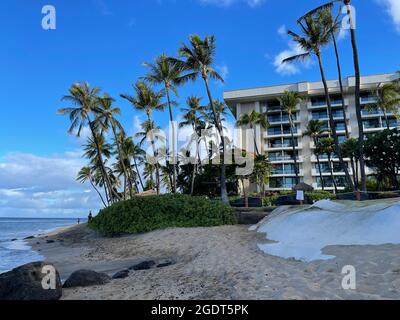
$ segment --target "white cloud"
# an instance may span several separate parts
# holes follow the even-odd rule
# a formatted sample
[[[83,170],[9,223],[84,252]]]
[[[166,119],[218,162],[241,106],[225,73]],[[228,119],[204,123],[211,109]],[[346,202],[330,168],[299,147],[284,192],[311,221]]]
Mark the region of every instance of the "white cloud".
[[[249,6],[253,8],[258,6],[264,3],[266,1],[264,0],[199,0],[201,3],[206,4],[215,5],[221,7],[229,7],[235,3],[245,2]]]
[[[378,3],[385,7],[386,11],[390,16],[392,20],[395,25],[397,31],[400,32],[400,1],[398,0],[376,0]]]
[[[276,72],[282,75],[294,75],[300,73],[300,65],[296,62],[291,62],[281,63],[286,59],[293,56],[298,55],[305,53],[305,51],[301,48],[299,44],[296,43],[288,37],[287,33],[287,29],[285,25],[281,25],[277,31],[278,35],[282,37],[283,39],[287,40],[288,49],[282,51],[273,58],[273,63]],[[311,63],[311,60],[307,59],[303,63],[304,67],[309,67]],[[268,60],[272,58],[267,53],[265,56]]]
[[[287,32],[287,30],[286,25],[281,25],[278,29],[278,31],[277,31],[279,35],[283,37],[284,36],[286,36]]]
[[[273,64],[274,64],[276,72],[282,75],[294,75],[300,73],[300,68],[298,62],[293,62],[281,63],[286,59],[290,57],[304,53],[301,47],[296,43],[290,40],[288,44],[289,48],[281,52],[275,56]],[[304,64],[307,68],[310,64],[310,60],[304,61]]]
[[[96,193],[91,190],[89,185],[85,184],[81,184],[75,180],[77,173],[81,167],[85,165],[85,161],[81,157],[81,151],[66,152],[65,154],[46,157],[23,153],[15,153],[9,154],[0,159],[0,216],[59,217],[69,217],[86,216],[89,210],[96,210],[101,207],[101,203]]]
[[[227,77],[228,79],[229,73],[229,69],[227,65],[226,64],[222,64],[217,66],[216,65],[216,69],[223,79],[226,81]]]

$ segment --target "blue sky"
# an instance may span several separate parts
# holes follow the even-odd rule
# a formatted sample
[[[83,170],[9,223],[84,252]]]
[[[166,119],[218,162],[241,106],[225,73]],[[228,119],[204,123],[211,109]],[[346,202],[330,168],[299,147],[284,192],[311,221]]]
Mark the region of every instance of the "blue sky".
[[[85,80],[117,98],[117,105],[123,109],[122,123],[133,134],[140,116],[124,101],[118,98],[120,93],[130,93],[132,84],[147,71],[141,64],[163,53],[173,55],[190,34],[215,34],[218,47],[215,66],[226,79],[226,84],[213,83],[214,96],[221,99],[223,90],[307,80],[320,80],[315,63],[311,62],[282,69],[275,64],[279,57],[297,51],[284,32],[287,28],[296,30],[295,20],[309,9],[324,2],[319,0],[300,1],[294,0],[100,0],[3,0],[0,12],[2,48],[0,54],[1,119],[0,136],[0,216],[43,215],[71,216],[82,215],[99,204],[88,186],[82,186],[74,181],[76,170],[85,163],[80,157],[80,146],[83,141],[66,135],[68,120],[55,114],[57,109],[67,105],[59,100],[73,82]],[[400,69],[400,0],[353,0],[357,10],[357,28],[362,74],[391,72]],[[46,31],[41,28],[42,7],[47,4],[54,5],[57,11],[57,30]],[[349,38],[345,36],[340,43],[344,76],[353,73]],[[202,83],[182,86],[178,100],[182,105],[189,94],[205,95]],[[323,51],[328,78],[335,78],[336,74],[331,47]],[[154,119],[163,127],[168,120],[165,113],[158,113]]]

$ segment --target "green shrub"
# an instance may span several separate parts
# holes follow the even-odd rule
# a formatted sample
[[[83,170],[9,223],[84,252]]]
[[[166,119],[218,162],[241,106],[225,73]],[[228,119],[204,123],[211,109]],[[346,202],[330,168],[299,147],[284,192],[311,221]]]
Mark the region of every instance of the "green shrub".
[[[306,192],[305,195],[309,197],[313,202],[315,202],[326,199],[332,200],[336,199],[336,197],[333,193],[326,191],[314,191],[310,192]],[[277,193],[263,198],[263,205],[266,206],[272,206],[272,207],[277,205],[277,201],[281,196],[294,195],[296,194],[292,191],[283,191],[278,193]]]
[[[147,232],[155,230],[176,227],[202,227],[237,224],[237,218],[234,210],[228,206],[219,201],[212,201],[205,197],[194,197],[186,195],[161,195],[163,196],[136,197],[130,200],[117,203],[108,208],[101,210],[88,226],[104,235],[111,236],[122,234],[131,234]]]

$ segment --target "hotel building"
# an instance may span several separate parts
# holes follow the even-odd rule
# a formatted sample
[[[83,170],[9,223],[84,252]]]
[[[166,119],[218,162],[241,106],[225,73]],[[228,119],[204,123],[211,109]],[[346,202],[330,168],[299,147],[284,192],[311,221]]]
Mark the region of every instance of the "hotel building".
[[[325,121],[326,129],[330,129],[324,89],[322,82],[300,82],[290,84],[238,90],[224,92],[224,99],[236,118],[239,119],[240,115],[255,110],[261,113],[265,113],[269,123],[269,128],[264,130],[257,126],[256,131],[256,140],[259,151],[268,155],[269,159],[273,165],[273,172],[266,190],[283,190],[290,189],[294,186],[296,179],[291,140],[291,135],[288,115],[283,112],[278,98],[286,91],[298,91],[303,97],[303,102],[297,106],[297,111],[294,117],[296,154],[298,161],[300,180],[311,185],[316,189],[321,189],[320,176],[314,151],[315,146],[311,138],[304,135],[308,123],[311,119]],[[328,81],[329,90],[336,129],[341,143],[346,140],[345,123],[347,124],[349,135],[354,138],[358,138],[358,125],[355,107],[355,77],[343,78],[345,113],[343,107],[338,80]],[[364,131],[366,135],[386,129],[385,117],[380,110],[368,110],[367,106],[376,102],[374,94],[379,85],[399,79],[397,73],[366,76],[361,78],[361,102]],[[327,156],[321,155],[321,169],[326,189],[334,189]],[[333,158],[334,177],[340,190],[345,187],[345,175],[340,166],[338,158]],[[254,151],[253,136],[248,137],[243,129],[239,135],[240,147],[250,151]],[[400,123],[393,114],[388,114],[392,128],[400,127]],[[348,164],[350,175],[354,174]],[[349,163],[349,158],[344,160]]]

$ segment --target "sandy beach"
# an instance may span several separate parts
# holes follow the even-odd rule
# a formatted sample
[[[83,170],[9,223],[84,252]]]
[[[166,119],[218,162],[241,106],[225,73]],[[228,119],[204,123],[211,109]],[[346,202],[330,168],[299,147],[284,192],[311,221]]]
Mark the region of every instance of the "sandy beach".
[[[259,250],[257,245],[266,242],[265,235],[248,231],[248,226],[228,226],[209,228],[171,229],[155,231],[150,233],[112,238],[100,237],[83,225],[63,229],[30,241],[32,247],[46,257],[47,261],[55,264],[64,281],[73,271],[80,269],[90,269],[112,275],[117,272],[145,260],[153,260],[157,263],[174,262],[171,266],[141,271],[131,271],[128,278],[110,281],[107,285],[86,288],[64,289],[63,299],[188,299],[393,299],[400,299],[400,245],[364,246],[334,246],[324,248],[323,252],[337,257],[330,260],[307,263],[268,255]],[[357,271],[357,290],[344,290],[341,285],[343,277],[341,272],[344,265],[354,265]]]

